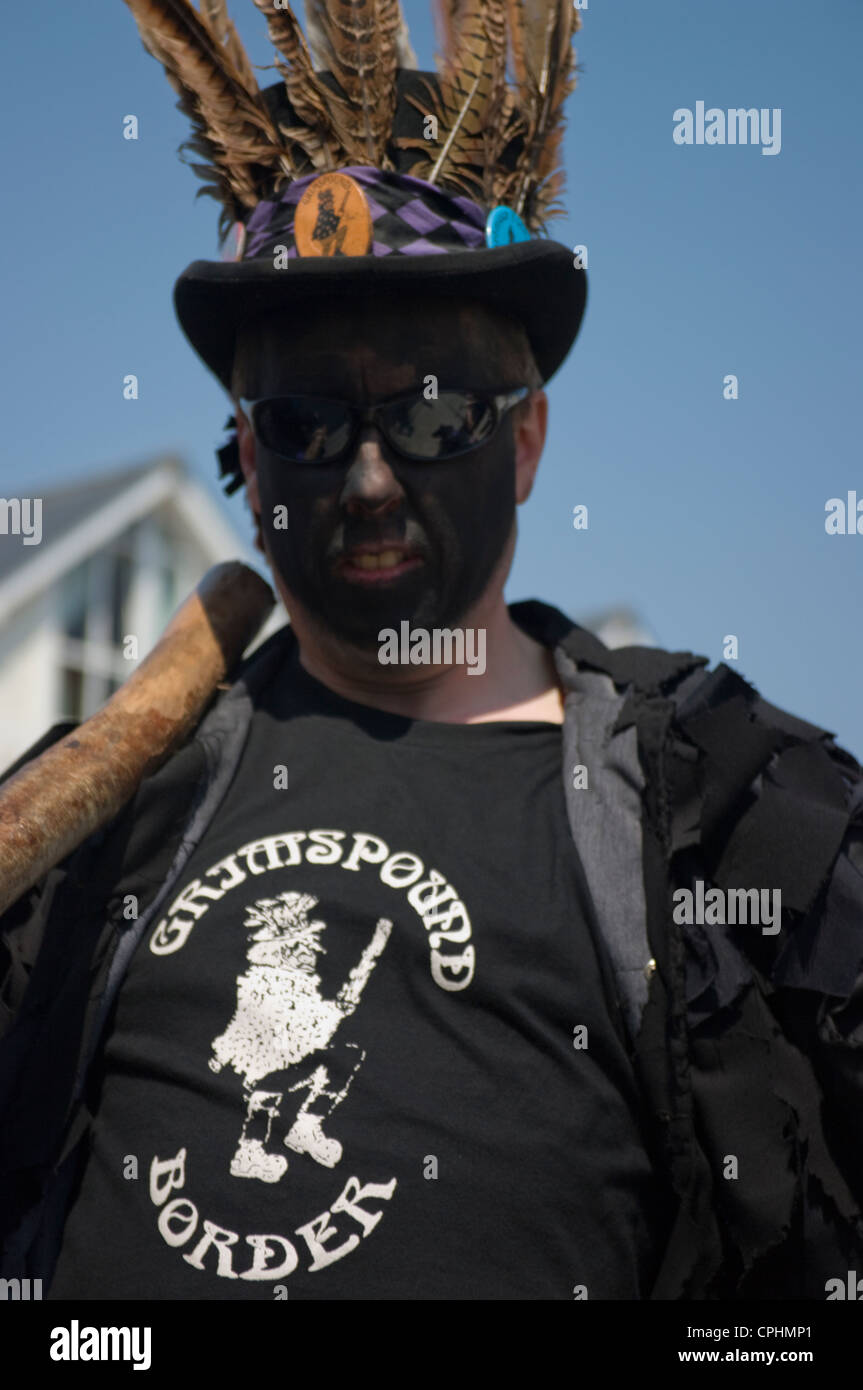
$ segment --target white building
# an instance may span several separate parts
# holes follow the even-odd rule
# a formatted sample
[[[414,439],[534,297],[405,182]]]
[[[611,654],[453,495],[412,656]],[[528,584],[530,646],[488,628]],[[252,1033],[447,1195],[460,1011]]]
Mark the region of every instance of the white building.
[[[78,483],[42,492],[42,536],[40,544],[25,544],[22,535],[0,535],[0,772],[7,767],[58,720],[88,717],[123,683],[138,662],[124,655],[124,637],[135,635],[140,659],[152,648],[177,605],[191,591],[211,565],[230,558],[257,563],[247,538],[240,536],[205,489],[177,458],[165,457],[144,465],[93,477]]]

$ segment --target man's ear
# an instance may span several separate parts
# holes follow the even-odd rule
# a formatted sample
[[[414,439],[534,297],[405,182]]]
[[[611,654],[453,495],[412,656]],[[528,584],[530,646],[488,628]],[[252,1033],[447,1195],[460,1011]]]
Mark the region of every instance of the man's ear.
[[[256,448],[254,436],[250,424],[241,409],[237,405],[235,412],[238,448],[240,463],[245,482],[246,497],[256,525],[255,546],[263,552],[263,548],[260,523],[260,503],[256,462]]]
[[[516,501],[520,504],[526,501],[531,492],[544,445],[547,430],[548,412],[548,400],[545,392],[541,389],[533,391],[513,412],[513,427],[515,447],[516,487]]]

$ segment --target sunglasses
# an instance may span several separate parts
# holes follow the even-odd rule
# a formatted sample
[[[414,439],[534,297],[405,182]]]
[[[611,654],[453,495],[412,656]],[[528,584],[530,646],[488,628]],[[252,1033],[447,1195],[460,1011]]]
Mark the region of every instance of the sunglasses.
[[[362,425],[372,422],[392,449],[407,460],[431,462],[459,457],[482,446],[494,435],[506,413],[530,393],[526,386],[501,394],[484,394],[464,391],[444,390],[431,400],[422,393],[414,393],[363,408],[339,400],[307,395],[290,395],[238,401],[251,424],[255,439],[270,452],[287,461],[300,464],[333,464],[343,460],[352,450]]]

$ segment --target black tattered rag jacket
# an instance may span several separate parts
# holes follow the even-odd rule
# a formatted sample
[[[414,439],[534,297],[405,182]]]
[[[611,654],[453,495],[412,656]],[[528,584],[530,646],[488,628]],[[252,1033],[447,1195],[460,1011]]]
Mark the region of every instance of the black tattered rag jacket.
[[[708,673],[706,658],[639,647],[610,650],[551,606],[533,600],[510,606],[512,618],[553,653],[565,695],[562,772],[570,827],[591,890],[593,931],[614,1022],[631,1055],[642,1097],[647,1140],[668,1195],[669,1235],[650,1296],[655,1299],[826,1299],[828,1283],[863,1265],[863,770],[827,733],[766,703],[725,664]],[[51,1280],[71,1193],[88,1151],[92,1070],[109,1013],[135,948],[177,887],[180,875],[226,794],[243,751],[256,697],[297,639],[286,628],[245,661],[229,690],[217,696],[193,735],[159,772],[146,779],[121,815],[48,874],[1,919],[5,977],[0,1008],[0,1276]],[[675,892],[706,888],[781,890],[780,930],[681,922]],[[74,726],[60,724],[25,756],[31,757]],[[138,919],[123,916],[127,894],[138,900]]]

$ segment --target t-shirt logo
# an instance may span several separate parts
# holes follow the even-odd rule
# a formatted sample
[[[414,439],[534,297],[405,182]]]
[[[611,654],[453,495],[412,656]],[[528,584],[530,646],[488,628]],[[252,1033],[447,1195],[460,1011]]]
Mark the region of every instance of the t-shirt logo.
[[[212,1150],[206,1160],[207,1177],[220,1190],[205,1197],[185,1183],[205,1168],[183,1143],[170,1158],[154,1153],[150,1167],[150,1200],[158,1208],[157,1231],[172,1250],[190,1245],[181,1258],[195,1270],[215,1272],[219,1279],[274,1282],[290,1276],[307,1250],[304,1272],[316,1274],[348,1255],[376,1230],[398,1186],[386,1155],[384,1172],[360,1173],[341,1107],[362,1068],[374,1060],[362,1015],[377,987],[372,979],[391,938],[403,948],[421,940],[416,966],[426,956],[430,980],[444,1002],[461,999],[474,980],[478,962],[470,914],[458,890],[445,874],[408,849],[394,847],[371,831],[288,828],[251,840],[190,877],[151,932],[148,951],[159,960],[168,960],[211,927],[222,943],[242,930],[245,968],[236,959],[218,978],[224,1001],[202,1035],[222,1029],[195,1054],[195,1072],[226,1073],[212,1109],[221,1157],[214,1172]],[[291,1215],[310,1190],[327,1205],[290,1232],[257,1230],[244,1235],[226,1209],[249,1209],[262,1224],[271,1208]],[[322,870],[333,871],[333,892],[321,887]],[[217,1126],[229,1114],[227,1137]],[[246,1179],[271,1185],[263,1193]],[[396,969],[394,947],[385,967]],[[322,902],[329,922],[315,915]],[[297,887],[281,891],[286,877]],[[375,1077],[366,1074],[371,1095]],[[310,879],[320,897],[307,890]]]
[[[274,1122],[283,1117],[284,1094],[297,1095],[295,1115],[282,1143],[288,1148],[332,1169],[342,1158],[342,1145],[324,1132],[324,1121],[343,1100],[366,1054],[355,1042],[332,1042],[343,1020],[353,1013],[393,929],[391,920],[379,918],[371,938],[334,999],[324,998],[320,992],[321,980],[315,971],[318,955],[326,952],[320,937],[327,927],[323,920],[308,920],[319,899],[296,891],[285,891],[273,898],[259,899],[247,909],[244,927],[254,929],[247,952],[248,969],[237,978],[236,1008],[226,1030],[213,1040],[209,1068],[216,1073],[229,1064],[243,1080],[245,1115],[239,1142],[230,1164],[231,1176],[277,1183],[288,1171],[288,1158],[268,1151]],[[333,1091],[326,1056],[339,1046],[359,1053],[341,1089]],[[284,1090],[261,1089],[259,1083],[272,1074],[296,1068],[296,1080]]]

